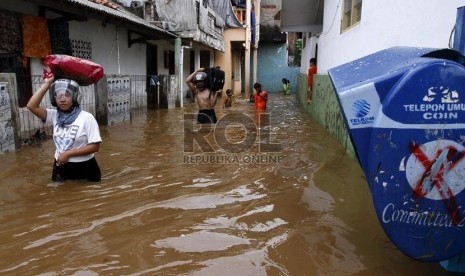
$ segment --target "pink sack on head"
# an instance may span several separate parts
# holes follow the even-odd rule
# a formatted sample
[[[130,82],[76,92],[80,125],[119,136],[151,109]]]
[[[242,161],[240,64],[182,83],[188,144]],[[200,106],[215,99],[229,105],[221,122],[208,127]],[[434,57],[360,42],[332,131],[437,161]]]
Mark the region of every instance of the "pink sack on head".
[[[55,79],[61,78],[65,78],[74,80],[79,83],[80,86],[85,86],[96,83],[102,78],[104,74],[102,66],[98,64],[91,61],[71,56],[65,55],[48,55],[44,60],[44,65],[48,67],[51,70],[49,71],[44,70],[44,78],[49,77],[52,73],[55,77]]]

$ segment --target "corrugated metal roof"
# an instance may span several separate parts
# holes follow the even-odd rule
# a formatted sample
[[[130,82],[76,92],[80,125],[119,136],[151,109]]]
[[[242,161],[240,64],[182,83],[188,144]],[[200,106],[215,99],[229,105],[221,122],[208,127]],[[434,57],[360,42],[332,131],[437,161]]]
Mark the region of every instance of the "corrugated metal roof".
[[[53,1],[45,0],[26,0],[32,2],[39,4],[43,6],[58,9],[60,8],[56,6],[56,2],[60,2],[68,6],[70,5],[83,7],[94,11],[101,14],[105,14],[125,22],[129,24],[134,25],[145,28],[146,30],[156,32],[160,37],[167,38],[174,38],[179,37],[175,34],[158,27],[139,17],[121,7],[122,8],[117,9],[106,6],[104,3],[100,4],[87,0],[57,0]],[[82,12],[78,14],[86,16],[87,15],[81,11]],[[118,5],[112,2],[110,2],[114,5]],[[100,19],[99,17],[94,19]],[[114,22],[108,22],[111,23],[116,23]]]
[[[120,9],[120,6],[108,0],[89,0],[92,2],[99,4],[115,9]]]
[[[214,0],[216,1],[211,1],[210,3],[212,7],[220,17],[221,18],[225,18],[225,23],[227,28],[243,28],[243,26],[234,13],[232,4],[230,0]]]

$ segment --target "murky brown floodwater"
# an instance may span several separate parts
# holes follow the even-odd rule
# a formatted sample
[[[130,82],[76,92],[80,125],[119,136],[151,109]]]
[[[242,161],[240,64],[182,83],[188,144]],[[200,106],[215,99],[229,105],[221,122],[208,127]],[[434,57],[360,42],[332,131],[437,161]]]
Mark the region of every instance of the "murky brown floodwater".
[[[72,180],[59,185],[50,181],[54,145],[50,139],[38,146],[23,147],[15,153],[0,155],[0,275],[412,275],[447,275],[439,264],[420,263],[400,253],[382,231],[373,209],[368,188],[358,164],[346,155],[336,141],[298,109],[294,97],[285,98],[272,94],[270,103],[272,140],[283,147],[281,152],[271,154],[282,156],[281,164],[184,164],[183,159],[183,113],[195,112],[196,106],[191,102],[182,110],[152,110],[135,114],[131,122],[101,128],[103,143],[97,156],[104,178],[98,185]],[[217,109],[218,117],[231,112],[243,112],[256,119],[253,107],[239,99],[231,110]],[[243,139],[244,129],[239,129],[231,141]]]

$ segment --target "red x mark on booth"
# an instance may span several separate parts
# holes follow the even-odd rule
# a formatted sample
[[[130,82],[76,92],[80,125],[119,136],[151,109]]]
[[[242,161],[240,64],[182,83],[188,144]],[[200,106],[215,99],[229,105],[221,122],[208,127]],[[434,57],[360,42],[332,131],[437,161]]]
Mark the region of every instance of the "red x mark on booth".
[[[440,149],[435,153],[435,157],[430,160],[420,146],[414,142],[409,144],[411,153],[420,161],[420,163],[424,166],[425,170],[422,176],[413,188],[415,198],[424,197],[431,189],[436,188],[454,224],[458,224],[460,221],[460,217],[458,205],[454,195],[448,184],[444,179],[444,175],[453,169],[465,155],[465,151],[459,151],[453,147],[449,146],[444,149]]]

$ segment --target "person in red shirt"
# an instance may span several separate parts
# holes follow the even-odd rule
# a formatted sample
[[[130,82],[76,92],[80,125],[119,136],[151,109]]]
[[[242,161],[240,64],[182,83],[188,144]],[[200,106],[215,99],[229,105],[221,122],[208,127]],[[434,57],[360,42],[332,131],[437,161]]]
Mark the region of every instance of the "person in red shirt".
[[[268,98],[268,93],[264,90],[262,89],[262,85],[259,83],[255,83],[254,86],[254,90],[253,95],[254,93],[255,108],[258,109],[262,110],[266,109],[266,106]]]
[[[310,66],[308,70],[308,88],[307,103],[309,103],[312,101],[313,87],[313,78],[315,73],[316,75],[317,71],[316,60],[315,58],[311,58],[310,61]]]

